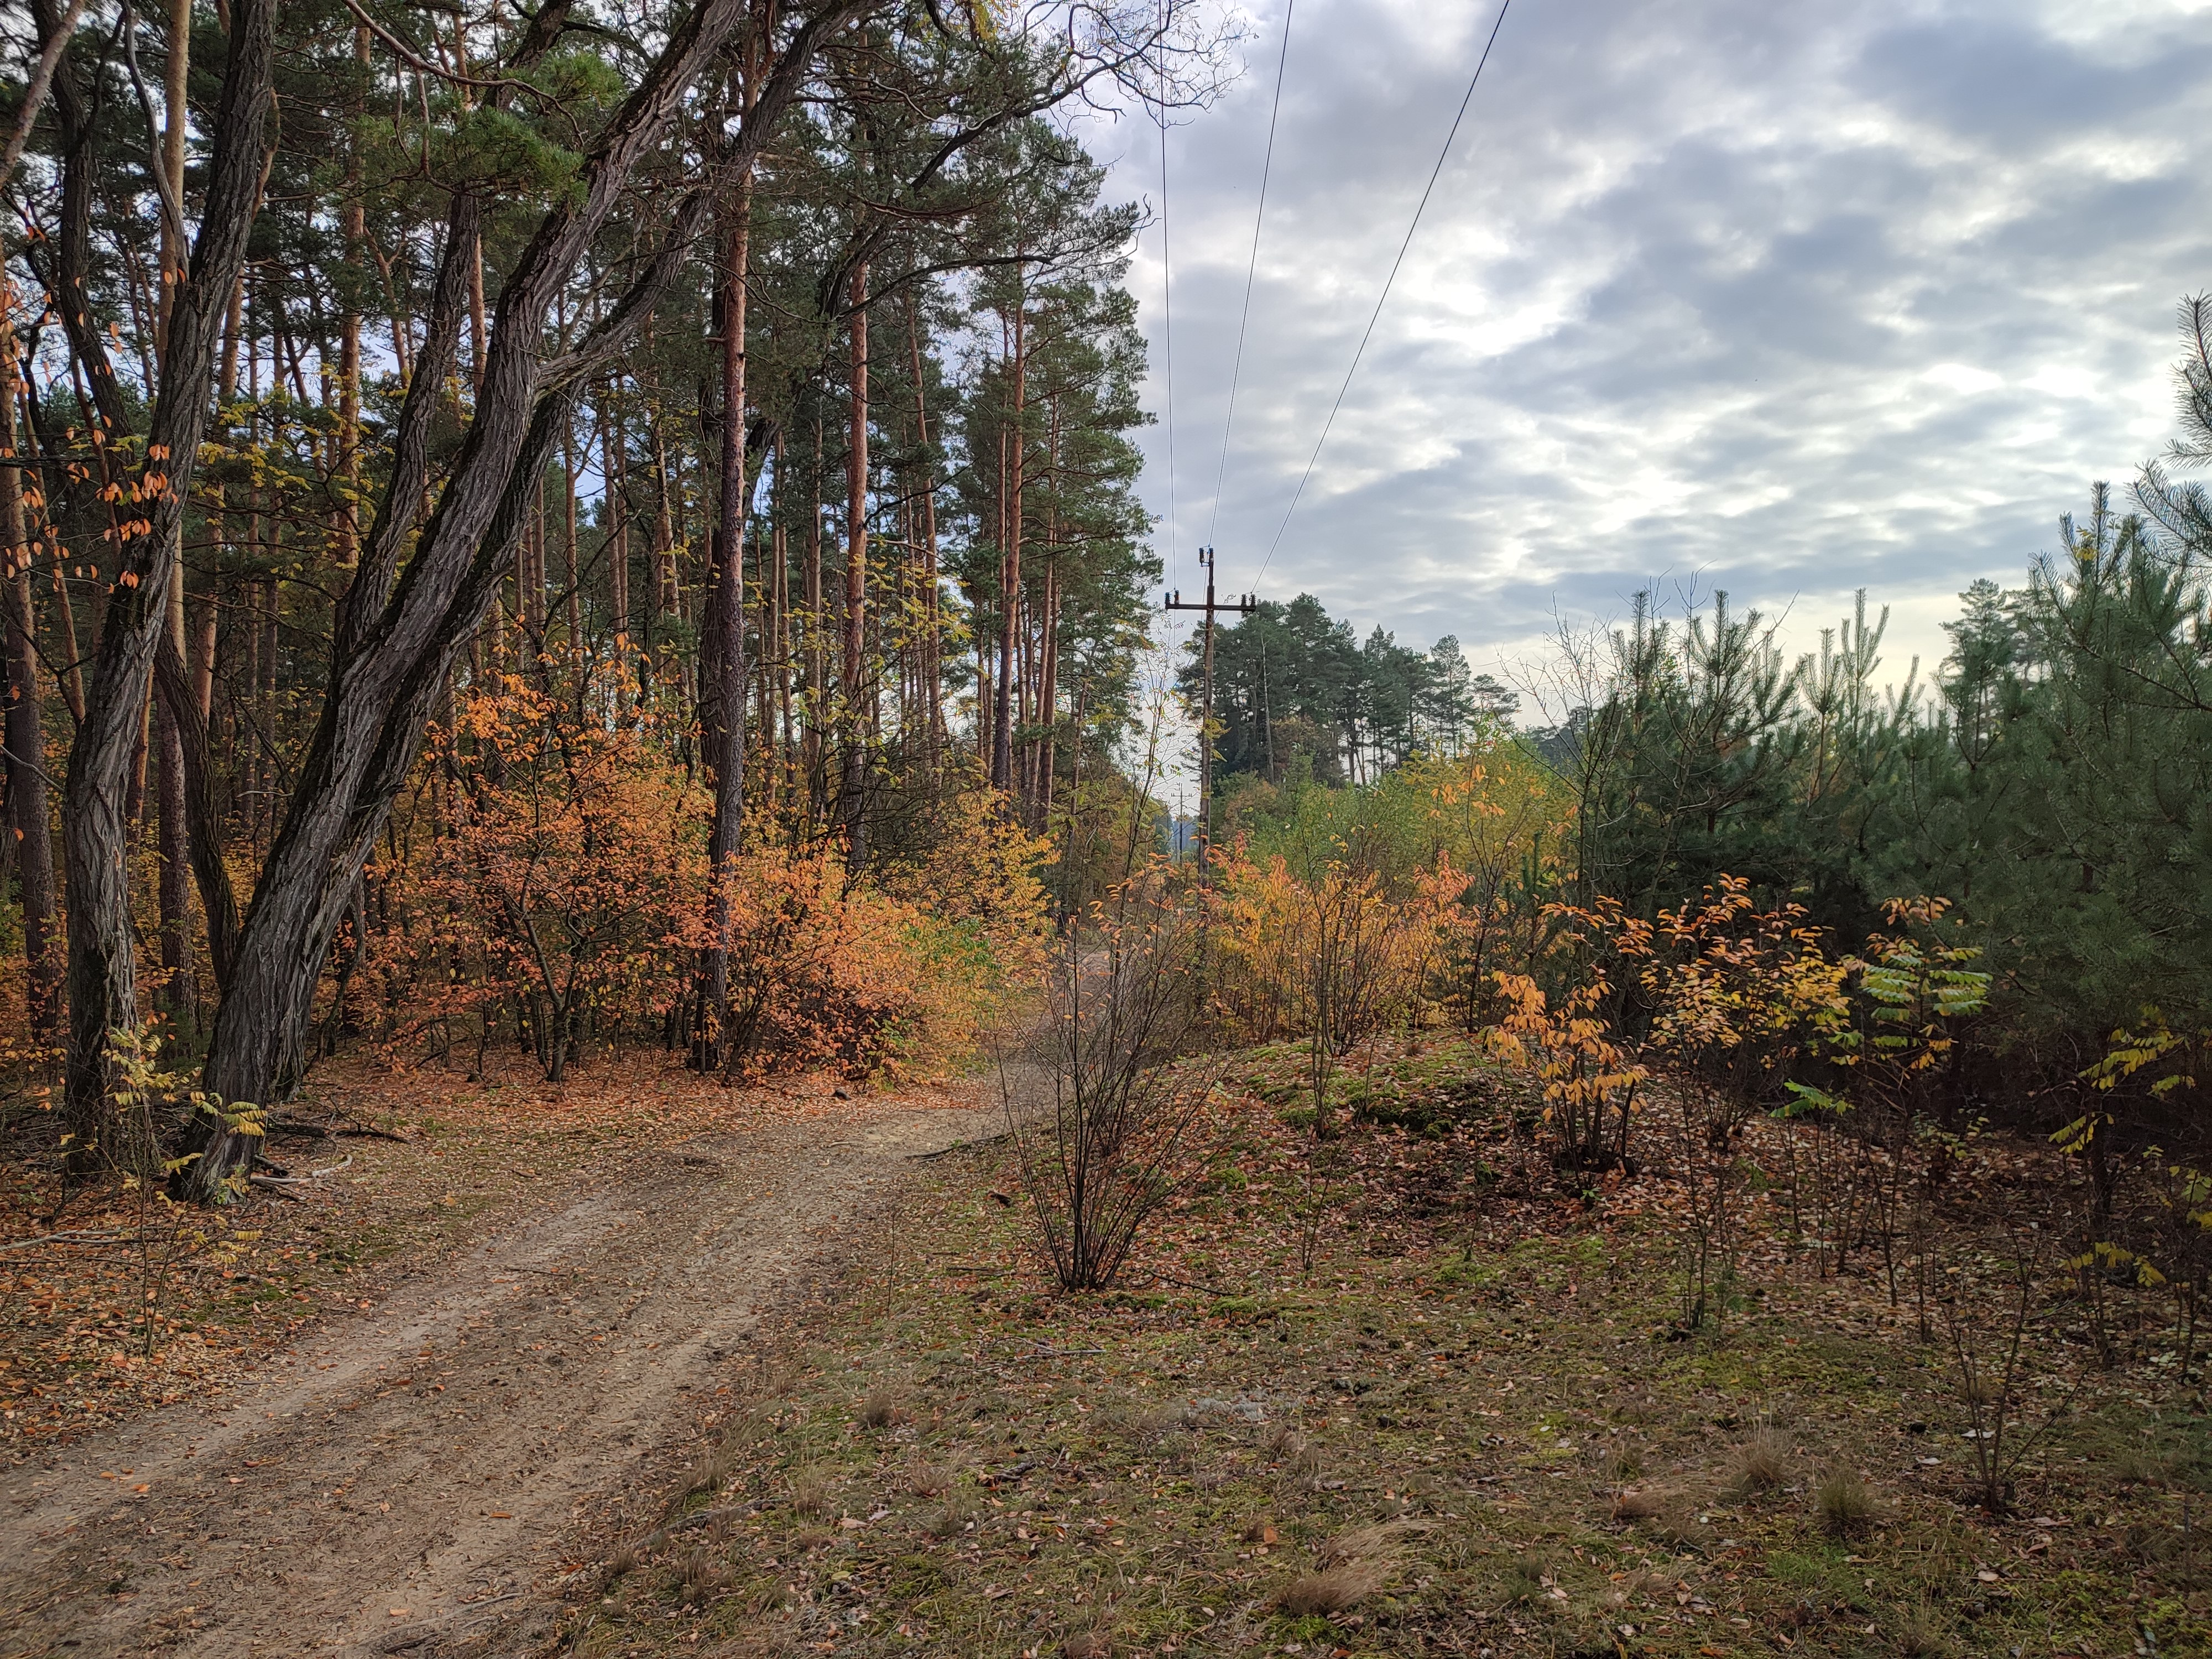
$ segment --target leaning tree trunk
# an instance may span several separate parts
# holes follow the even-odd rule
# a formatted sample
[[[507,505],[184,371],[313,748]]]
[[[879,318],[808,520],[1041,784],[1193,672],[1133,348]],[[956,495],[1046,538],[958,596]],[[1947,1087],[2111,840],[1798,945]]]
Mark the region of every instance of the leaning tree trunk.
[[[213,150],[200,228],[170,312],[166,350],[136,485],[141,516],[106,604],[82,721],[76,736],[64,793],[64,854],[70,898],[68,983],[70,1026],[65,1103],[80,1166],[100,1153],[110,1116],[109,1035],[138,1017],[127,868],[126,793],[155,661],[168,626],[173,556],[210,404],[221,321],[242,264],[258,203],[264,130],[272,102],[275,0],[238,0],[232,9],[229,52],[215,119]],[[84,321],[81,266],[64,253],[62,307],[72,348],[98,390],[114,385],[97,332]]]

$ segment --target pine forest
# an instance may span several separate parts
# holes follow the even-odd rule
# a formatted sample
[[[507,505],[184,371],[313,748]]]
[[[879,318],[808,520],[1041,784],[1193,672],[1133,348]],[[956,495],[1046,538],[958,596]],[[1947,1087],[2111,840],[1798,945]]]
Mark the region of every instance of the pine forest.
[[[1294,240],[1363,354],[1393,289],[1333,288],[1325,212],[1274,149],[1309,106],[1282,100],[1340,44],[1290,11],[1164,0],[26,0],[0,21],[0,561],[6,647],[0,887],[0,1458],[9,1486],[0,1653],[562,1655],[2110,1656],[2212,1654],[2212,297],[2182,298],[2168,404],[2124,409],[2157,457],[2034,506],[2051,528],[1948,604],[1934,651],[1902,651],[1878,572],[1832,619],[1657,580],[1595,620],[1562,601],[1533,656],[1485,656],[1504,624],[1476,598],[1382,613],[1398,495],[1368,493],[1358,535],[1203,616],[1160,468],[1211,469],[1158,304],[1229,307],[1238,374],[1275,374],[1261,324],[1173,264],[1166,154],[1254,100],[1236,222]],[[1457,74],[1484,99],[1524,19],[1488,3]],[[1278,432],[1293,377],[1229,386],[1234,429]],[[2165,329],[2174,295],[2135,283],[2127,325]],[[1316,513],[1295,464],[1271,513]]]

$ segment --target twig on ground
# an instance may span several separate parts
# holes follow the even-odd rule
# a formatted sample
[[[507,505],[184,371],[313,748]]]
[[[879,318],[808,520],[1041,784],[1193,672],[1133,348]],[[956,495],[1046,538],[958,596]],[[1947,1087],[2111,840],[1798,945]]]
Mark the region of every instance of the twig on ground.
[[[1008,1130],[975,1140],[958,1140],[948,1146],[927,1152],[908,1154],[908,1161],[933,1161],[961,1152],[981,1150],[1008,1140],[1013,1137],[1015,1131]]]
[[[0,1243],[0,1251],[29,1249],[58,1243],[82,1244],[131,1242],[134,1236],[113,1230],[72,1230],[40,1234],[21,1239]]]

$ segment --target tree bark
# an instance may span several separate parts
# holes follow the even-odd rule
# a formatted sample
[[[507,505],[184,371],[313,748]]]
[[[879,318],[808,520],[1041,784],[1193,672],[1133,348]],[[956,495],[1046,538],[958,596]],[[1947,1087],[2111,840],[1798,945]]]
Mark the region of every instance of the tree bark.
[[[13,331],[0,321],[0,577],[4,577],[6,667],[9,696],[4,719],[8,811],[4,830],[15,841],[26,954],[27,1024],[34,1036],[49,1041],[57,1032],[59,979],[52,938],[57,899],[43,736],[43,702],[39,682],[36,615],[31,572],[33,549],[27,532],[15,418],[17,371]]]
[[[181,1039],[188,1039],[196,1006],[191,951],[189,892],[190,832],[185,804],[185,762],[179,727],[165,702],[156,702],[155,726],[157,771],[159,846],[157,903],[160,958],[165,981],[162,999]],[[184,198],[191,0],[170,0],[161,164],[167,179],[169,196],[181,206]],[[168,354],[168,318],[181,292],[185,253],[182,224],[163,212],[160,246],[163,291],[157,343],[164,362]],[[180,514],[173,527],[167,608],[169,639],[180,653],[185,643],[185,578],[183,562],[183,520]]]
[[[4,186],[12,176],[35,126],[37,117],[60,62],[85,8],[85,0],[70,0],[66,10],[58,20],[46,15],[38,17],[40,51],[31,68],[14,128],[0,153],[0,186]]]
[[[727,1028],[731,896],[744,816],[745,665],[743,540],[745,520],[746,296],[751,189],[749,173],[741,173],[724,209],[721,282],[718,308],[721,331],[721,404],[719,520],[715,540],[716,580],[707,611],[709,638],[704,668],[712,683],[700,699],[702,740],[714,803],[708,842],[710,941],[706,952],[694,1045],[694,1064],[703,1072],[721,1066]]]
[[[1059,654],[1059,565],[1057,556],[1048,556],[1042,620],[1042,631],[1037,775],[1034,793],[1034,823],[1039,832],[1048,830],[1053,800],[1056,744]]]
[[[185,826],[190,868],[205,914],[210,963],[218,994],[228,989],[238,928],[238,908],[222,850],[219,818],[213,807],[211,771],[208,757],[208,700],[179,653],[165,640],[160,649],[155,665],[157,691],[166,716],[178,740],[179,767],[179,805]]]
[[[786,449],[781,431],[775,441],[775,523],[772,533],[774,632],[773,658],[778,724],[778,775],[781,789],[787,797],[793,789],[793,731],[792,636],[787,537],[782,510]]]
[[[74,1160],[81,1168],[106,1152],[110,1121],[109,1034],[139,1017],[127,881],[125,802],[131,763],[155,659],[168,627],[173,553],[209,411],[222,316],[245,255],[258,201],[273,69],[275,0],[238,0],[233,8],[229,55],[216,113],[202,224],[171,309],[168,337],[137,483],[143,526],[108,596],[83,721],[76,736],[64,795],[64,846],[70,899],[69,952],[70,1038],[65,1106]],[[81,307],[64,304],[71,345],[96,385],[112,388],[112,372]],[[81,293],[82,267],[70,276]]]
[[[1017,617],[1022,576],[1024,429],[1026,360],[1025,297],[1018,294],[1012,334],[1012,404],[1005,493],[1006,532],[1000,566],[1001,609],[991,771],[992,784],[1001,791],[1012,792],[1015,786],[1012,763],[1013,707],[1012,697]]]
[[[803,579],[807,683],[803,755],[807,777],[810,823],[819,823],[826,816],[827,787],[824,728],[827,690],[823,562],[823,427],[818,417],[813,424],[813,463],[809,496],[809,523]]]
[[[617,697],[626,703],[627,665],[631,624],[629,561],[629,556],[626,458],[622,435],[620,407],[616,397],[616,383],[611,383],[599,412],[607,556],[609,565],[612,635],[617,665]]]
[[[361,455],[362,315],[351,283],[344,289],[339,343],[337,437],[343,495],[339,513],[337,566],[349,572],[357,565],[360,540],[360,502],[362,481]],[[365,254],[366,230],[359,142],[349,149],[342,227],[348,263],[353,267],[352,282],[358,282]],[[366,27],[356,27],[354,57],[365,73],[370,62],[370,36]]]
[[[866,860],[865,799],[867,739],[870,724],[863,708],[866,690],[866,588],[867,562],[868,423],[869,416],[867,289],[868,267],[865,262],[855,266],[851,279],[848,337],[850,372],[847,543],[843,630],[843,774],[842,800],[849,869],[857,872]]]
[[[651,621],[678,616],[680,608],[674,542],[672,490],[676,487],[667,459],[666,445],[658,406],[649,410],[653,441],[656,507],[651,554],[653,595]]]
[[[938,535],[934,498],[935,471],[927,459],[930,442],[924,359],[921,348],[918,302],[909,295],[907,307],[911,362],[915,399],[917,445],[923,455],[919,514],[922,561],[923,612],[921,672],[921,693],[927,725],[925,748],[927,771],[933,782],[937,777],[943,732],[942,707],[941,623],[939,611]]]

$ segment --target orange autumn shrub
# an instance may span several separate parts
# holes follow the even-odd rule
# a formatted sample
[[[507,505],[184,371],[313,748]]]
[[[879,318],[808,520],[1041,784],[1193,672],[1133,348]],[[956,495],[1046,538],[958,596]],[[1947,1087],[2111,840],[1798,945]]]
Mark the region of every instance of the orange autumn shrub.
[[[399,839],[369,874],[380,924],[364,963],[341,940],[341,977],[380,997],[386,1042],[439,1051],[512,1036],[557,1081],[582,1044],[642,1039],[683,1045],[696,1022],[712,892],[705,849],[708,802],[647,710],[613,718],[510,680],[501,693],[464,699],[447,729],[434,731],[425,769],[428,793],[410,828],[430,827],[411,848]],[[850,1075],[937,1073],[965,1063],[993,1011],[1031,979],[1041,956],[1044,906],[1030,841],[957,796],[933,841],[878,881],[850,880],[837,844],[797,837],[769,818],[756,818],[729,875],[729,1067],[741,1076],[828,1065]]]
[[[516,679],[503,692],[462,700],[450,728],[433,731],[428,762],[447,787],[433,839],[415,857],[373,867],[391,923],[374,945],[390,1035],[406,1040],[431,1035],[447,1042],[472,1030],[480,1048],[504,1019],[556,1081],[580,1043],[665,1020],[684,993],[684,964],[701,949],[706,883],[702,793],[665,759],[650,722],[576,720],[571,709]]]
[[[1254,860],[1241,845],[1218,856],[1213,882],[1214,958],[1212,988],[1218,1012],[1243,1042],[1257,1042],[1319,1032],[1336,1055],[1395,1018],[1418,1019],[1434,950],[1434,913],[1420,897],[1396,901],[1387,894],[1378,874],[1352,856],[1331,860],[1310,878],[1300,878],[1281,855]]]
[[[1303,975],[1297,932],[1306,895],[1280,854],[1255,860],[1241,841],[1235,848],[1215,852],[1212,920],[1215,931],[1214,992],[1217,1006],[1235,1034],[1245,1042],[1268,1042],[1300,1029]]]
[[[1506,1012],[1494,1039],[1501,1052],[1524,1063],[1542,1080],[1555,1160],[1564,1168],[1593,1170],[1626,1162],[1631,1153],[1632,1125],[1646,1085],[1662,1075],[1697,1097],[1709,1137],[1723,1146],[1754,1111],[1782,1103],[1790,1073],[1805,1059],[1832,1049],[1845,1021],[1844,977],[1852,964],[1833,959],[1797,904],[1757,911],[1747,879],[1724,874],[1695,897],[1647,921],[1607,896],[1583,906],[1545,906],[1549,941],[1537,976],[1498,971],[1493,980]]]
[[[954,826],[921,860],[876,884],[851,881],[836,843],[793,844],[763,827],[738,861],[731,890],[731,1046],[738,1070],[753,1073],[793,1065],[829,1065],[852,1075],[879,1074],[893,1081],[945,1074],[967,1063],[995,1012],[1032,985],[1042,955],[1044,904],[1020,831],[977,817]]]

